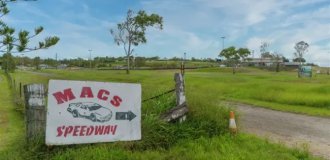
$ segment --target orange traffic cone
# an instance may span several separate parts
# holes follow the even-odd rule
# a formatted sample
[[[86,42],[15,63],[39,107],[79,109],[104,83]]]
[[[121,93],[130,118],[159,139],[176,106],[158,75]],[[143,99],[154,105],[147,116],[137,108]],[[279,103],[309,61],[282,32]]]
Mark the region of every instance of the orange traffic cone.
[[[230,133],[235,134],[237,133],[237,128],[235,120],[235,116],[233,111],[230,111],[229,127]]]

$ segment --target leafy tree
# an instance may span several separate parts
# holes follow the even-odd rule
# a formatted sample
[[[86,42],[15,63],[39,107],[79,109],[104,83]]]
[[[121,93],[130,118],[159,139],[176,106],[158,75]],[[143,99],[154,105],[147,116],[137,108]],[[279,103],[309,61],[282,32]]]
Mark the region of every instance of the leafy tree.
[[[283,62],[283,56],[280,54],[275,52],[275,53],[272,54],[272,58],[274,61],[276,65],[276,72],[279,72],[280,70],[280,63]]]
[[[269,43],[265,42],[262,42],[260,46],[260,54],[262,55],[266,53],[267,53],[267,48],[269,47]],[[269,52],[268,51],[268,53],[269,53]]]
[[[142,57],[136,57],[135,59],[135,63],[136,67],[141,67],[145,66],[146,62],[146,58]]]
[[[13,72],[15,70],[16,66],[16,64],[14,58],[11,53],[4,53],[2,57],[2,69],[8,72]]]
[[[307,61],[303,58],[297,58],[293,59],[293,62],[296,62],[303,63]]]
[[[309,45],[309,44],[303,41],[299,41],[301,42],[296,43],[294,47],[296,51],[295,53],[294,51],[294,55],[300,64],[301,66],[302,64],[304,59],[303,57],[305,53],[307,53]]]
[[[266,53],[261,53],[261,58],[274,58],[272,54],[269,52],[264,52]]]
[[[23,30],[22,30],[17,33],[14,28],[10,27],[1,19],[10,12],[7,6],[7,3],[17,1],[15,0],[0,0],[0,52],[8,54],[20,52],[26,52],[35,51],[41,49],[45,49],[50,47],[56,44],[59,40],[59,38],[55,36],[53,37],[48,37],[44,39],[45,40],[39,42],[37,46],[30,47],[28,44],[30,40],[38,35],[43,31],[43,27],[36,27],[33,33],[31,35],[29,31]],[[11,66],[16,64],[9,59],[5,59],[6,62],[2,63],[8,66],[6,67],[1,67],[3,68],[7,71],[9,70],[8,65]],[[9,54],[8,57],[10,57]]]
[[[33,61],[34,65],[36,70],[39,70],[40,69],[40,65],[41,61],[40,56],[39,58],[38,56],[34,58]]]
[[[129,58],[133,53],[134,50],[133,47],[147,42],[147,40],[145,36],[146,29],[149,27],[153,27],[154,26],[160,29],[162,29],[163,25],[163,21],[162,17],[157,14],[152,14],[148,15],[145,11],[141,10],[136,14],[131,10],[128,10],[126,18],[122,23],[117,24],[117,30],[111,29],[110,28],[110,32],[114,38],[115,43],[118,45],[123,45],[125,51],[127,63],[127,74],[129,74],[130,64],[130,62]]]
[[[232,47],[227,48],[223,50],[220,52],[219,56],[225,57],[227,61],[228,62],[232,65],[233,69],[233,74],[237,73],[236,72],[235,67],[236,69],[239,63],[240,63],[242,59],[246,58],[251,52],[246,48],[242,48],[236,49],[236,48],[232,46]]]
[[[282,55],[283,62],[289,62],[289,59],[283,56]]]

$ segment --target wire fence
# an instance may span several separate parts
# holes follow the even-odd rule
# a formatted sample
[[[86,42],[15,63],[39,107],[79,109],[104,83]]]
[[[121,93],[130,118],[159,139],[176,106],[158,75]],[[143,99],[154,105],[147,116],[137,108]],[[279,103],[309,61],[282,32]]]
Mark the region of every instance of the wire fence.
[[[15,105],[17,110],[24,112],[24,93],[23,88],[24,84],[21,82],[14,80],[16,79],[12,77],[10,73],[7,73],[5,74],[7,78],[9,83],[9,87],[11,88],[14,100]]]
[[[167,94],[171,93],[175,91],[175,89],[170,89],[172,90],[169,90],[158,95],[148,98],[143,100],[142,102],[146,102],[151,100],[156,99]]]

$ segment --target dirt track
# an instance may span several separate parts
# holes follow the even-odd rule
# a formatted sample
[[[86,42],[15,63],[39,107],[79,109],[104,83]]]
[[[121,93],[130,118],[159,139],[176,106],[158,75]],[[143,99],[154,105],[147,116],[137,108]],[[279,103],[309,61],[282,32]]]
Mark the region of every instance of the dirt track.
[[[237,109],[240,113],[240,117],[239,128],[246,132],[254,134],[260,136],[268,138],[273,141],[283,143],[290,146],[296,146],[300,147],[305,144],[308,144],[310,152],[315,155],[323,157],[330,160],[330,118],[322,118],[277,111],[256,107],[251,106],[243,104],[236,104]]]

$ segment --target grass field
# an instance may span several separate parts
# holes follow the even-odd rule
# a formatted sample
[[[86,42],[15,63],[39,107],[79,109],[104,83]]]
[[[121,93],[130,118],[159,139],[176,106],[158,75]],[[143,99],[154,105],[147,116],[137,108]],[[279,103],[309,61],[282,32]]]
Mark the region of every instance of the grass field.
[[[312,78],[297,78],[296,72],[279,72],[279,73],[264,71],[257,69],[241,69],[239,75],[231,75],[231,68],[212,68],[210,69],[204,69],[187,71],[186,79],[188,95],[193,92],[199,92],[204,94],[198,94],[198,96],[203,96],[207,93],[206,97],[212,97],[215,101],[220,100],[236,101],[279,110],[318,116],[330,117],[330,75],[318,75]],[[142,83],[144,99],[158,92],[164,91],[173,87],[172,75],[174,71],[133,71],[133,74],[127,76],[121,71],[99,71],[92,73],[88,71],[82,71],[76,72],[70,71],[66,72],[53,70],[47,71],[46,69],[47,74],[53,75],[57,78],[64,79],[79,79],[101,81],[121,81]],[[41,78],[32,78],[38,76],[20,72],[16,79],[28,82],[34,81],[46,83],[49,76],[44,76]],[[153,72],[158,74],[153,78]],[[101,74],[106,74],[103,76],[97,76]],[[156,92],[153,88],[157,88]],[[206,91],[213,91],[208,93]],[[88,78],[86,75],[88,72]],[[112,75],[118,75],[115,77]]]
[[[229,136],[227,132],[229,106],[223,106],[223,100],[238,101],[276,109],[313,115],[330,116],[329,102],[325,98],[330,96],[329,87],[330,76],[320,76],[309,79],[298,79],[295,73],[289,72],[278,73],[262,71],[257,69],[241,69],[237,75],[232,75],[231,69],[223,68],[215,68],[211,69],[188,70],[186,76],[186,87],[189,110],[188,121],[182,124],[169,125],[158,120],[159,115],[174,104],[174,95],[168,95],[156,100],[149,101],[142,104],[142,130],[143,140],[135,142],[125,142],[57,147],[48,150],[42,146],[26,149],[26,145],[20,141],[8,146],[5,151],[0,152],[0,157],[5,157],[9,159],[21,159],[25,157],[32,159],[157,159],[314,159],[305,151],[294,149],[288,149],[280,145],[273,144],[248,135],[242,134],[235,137]],[[65,79],[141,83],[143,92],[143,100],[168,90],[174,88],[173,71],[132,71],[130,75],[126,75],[124,71],[97,71],[83,70],[77,71],[45,70],[36,74],[29,72],[17,72],[12,74],[16,81],[26,83],[36,82],[47,83],[48,79]],[[16,122],[13,126],[21,125],[21,122]],[[18,116],[10,111],[11,115]],[[25,131],[21,127],[20,132]],[[15,133],[9,132],[9,136]],[[16,139],[22,139],[22,135]],[[7,97],[0,97],[7,100]],[[23,121],[19,119],[14,121]]]

